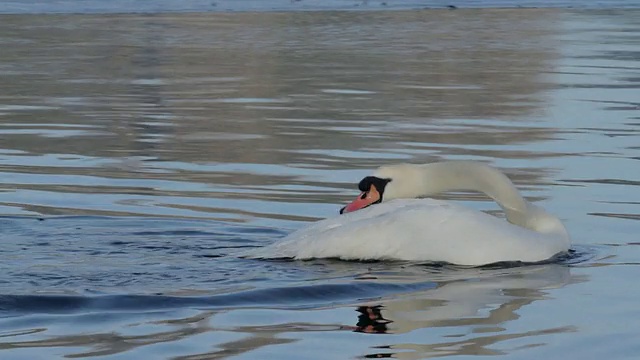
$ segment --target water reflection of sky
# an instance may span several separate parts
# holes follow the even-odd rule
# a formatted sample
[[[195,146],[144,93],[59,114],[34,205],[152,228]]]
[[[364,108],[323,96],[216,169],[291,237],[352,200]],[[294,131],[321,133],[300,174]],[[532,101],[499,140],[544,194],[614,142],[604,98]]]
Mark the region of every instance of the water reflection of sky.
[[[591,16],[589,25],[579,19],[582,14],[537,10],[522,12],[505,10],[469,18],[462,12],[335,13],[321,17],[310,14],[273,14],[259,20],[252,14],[218,14],[219,22],[210,22],[205,15],[169,15],[151,18],[120,17],[109,33],[93,32],[90,39],[80,29],[107,24],[99,17],[78,18],[75,23],[63,17],[60,23],[26,24],[21,36],[8,40],[17,44],[13,54],[24,54],[29,61],[7,63],[3,73],[11,85],[7,94],[1,108],[10,121],[2,124],[2,147],[11,152],[3,155],[7,183],[22,190],[6,201],[18,205],[29,189],[41,195],[39,209],[59,207],[46,202],[67,185],[85,196],[94,211],[210,217],[228,206],[236,212],[251,202],[261,215],[270,206],[289,215],[300,213],[297,203],[338,203],[350,194],[353,182],[381,163],[404,161],[425,162],[442,158],[488,160],[510,169],[510,174],[523,188],[537,191],[551,173],[569,183],[581,177],[564,163],[591,162],[591,156],[630,161],[623,153],[634,146],[634,123],[602,126],[602,106],[619,113],[636,109],[625,78],[633,80],[631,50],[634,19],[625,16],[621,34],[611,27],[606,16]],[[142,192],[164,198],[157,202],[118,193]],[[29,52],[34,42],[46,42],[50,53]],[[633,166],[616,166],[633,176]],[[7,25],[23,26],[20,16]],[[328,206],[317,215],[324,216],[334,211]],[[92,185],[102,189],[86,196]],[[599,85],[607,90],[593,97]],[[277,23],[276,32],[263,30]],[[594,31],[602,39],[593,44]],[[429,23],[441,23],[436,32]],[[62,43],[59,36],[67,36],[68,44]],[[286,185],[300,188],[283,190]]]

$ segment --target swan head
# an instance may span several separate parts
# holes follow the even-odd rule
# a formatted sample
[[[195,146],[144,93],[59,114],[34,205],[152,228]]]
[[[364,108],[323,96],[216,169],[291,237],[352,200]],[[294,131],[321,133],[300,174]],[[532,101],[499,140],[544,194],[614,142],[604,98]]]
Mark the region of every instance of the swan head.
[[[424,189],[424,180],[419,166],[408,164],[400,164],[380,167],[372,175],[364,177],[359,183],[358,187],[361,192],[359,196],[353,201],[340,210],[340,214],[356,211],[382,202],[400,198],[413,198],[419,196]]]
[[[351,212],[362,209],[375,204],[382,203],[387,185],[390,183],[391,179],[380,178],[375,176],[368,176],[359,181],[358,187],[361,193],[356,199],[341,209],[340,214]]]

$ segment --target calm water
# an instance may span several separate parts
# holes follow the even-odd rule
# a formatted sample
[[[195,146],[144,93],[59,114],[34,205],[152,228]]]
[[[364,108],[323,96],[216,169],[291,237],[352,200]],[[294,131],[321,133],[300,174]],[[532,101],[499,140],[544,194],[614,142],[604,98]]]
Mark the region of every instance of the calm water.
[[[637,275],[640,267],[640,10],[494,10],[118,15],[3,15],[0,22],[0,359],[94,358],[99,359],[341,359],[375,357],[414,359],[455,355],[461,359],[508,354],[510,359],[635,359],[640,349]],[[381,164],[404,162],[424,163],[443,159],[470,159],[488,162],[505,170],[528,198],[562,217],[574,240],[574,254],[553,264],[475,269],[399,262],[263,261],[240,259],[235,255],[249,247],[263,246],[314,220],[336,215],[341,205],[357,193],[355,182]],[[496,212],[497,206],[476,193],[445,196],[480,210]]]

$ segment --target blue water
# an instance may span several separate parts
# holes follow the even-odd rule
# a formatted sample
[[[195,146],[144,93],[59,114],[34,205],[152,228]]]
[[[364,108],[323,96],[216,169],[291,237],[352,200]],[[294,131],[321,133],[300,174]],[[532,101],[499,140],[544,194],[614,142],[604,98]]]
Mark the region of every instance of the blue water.
[[[365,12],[231,12],[199,9],[199,13],[111,14],[39,14],[40,5],[48,12],[149,12],[146,6],[87,2],[81,8],[64,1],[46,4],[11,1],[0,4],[0,20],[0,349],[0,359],[98,358],[103,359],[300,359],[474,357],[508,355],[509,359],[571,358],[590,359],[635,359],[638,350],[636,267],[639,263],[640,79],[640,11],[632,9],[608,10],[608,2],[586,4],[586,9],[477,9],[401,11],[418,3],[384,5],[369,1]],[[245,249],[264,246],[313,221],[334,215],[357,191],[356,183],[378,165],[401,162],[422,163],[447,159],[487,161],[505,171],[527,198],[561,217],[574,239],[571,254],[540,265],[505,264],[476,268],[431,263],[251,260],[237,256]],[[499,207],[479,194],[446,194],[443,198],[500,216]],[[321,5],[305,1],[271,5],[319,10]],[[238,10],[249,10],[258,2],[238,2]],[[232,2],[217,1],[217,9]],[[399,11],[376,11],[385,6]]]

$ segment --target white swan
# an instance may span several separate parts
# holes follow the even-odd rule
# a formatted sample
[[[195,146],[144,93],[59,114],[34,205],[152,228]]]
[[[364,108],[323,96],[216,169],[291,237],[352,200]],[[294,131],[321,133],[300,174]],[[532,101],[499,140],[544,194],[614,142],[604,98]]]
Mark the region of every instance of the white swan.
[[[299,230],[268,246],[250,251],[247,256],[255,258],[274,258],[285,257],[299,259],[322,258],[338,258],[348,260],[394,259],[398,260],[433,261],[474,266],[506,261],[536,262],[546,260],[569,249],[570,239],[565,228],[559,219],[523,199],[509,179],[499,171],[484,164],[466,161],[450,161],[423,165],[402,164],[381,167],[360,182],[359,187],[362,192],[358,198],[341,210],[345,214],[319,221]],[[508,222],[488,214],[445,201],[415,198],[443,193],[447,191],[479,191],[493,198],[504,211]]]

